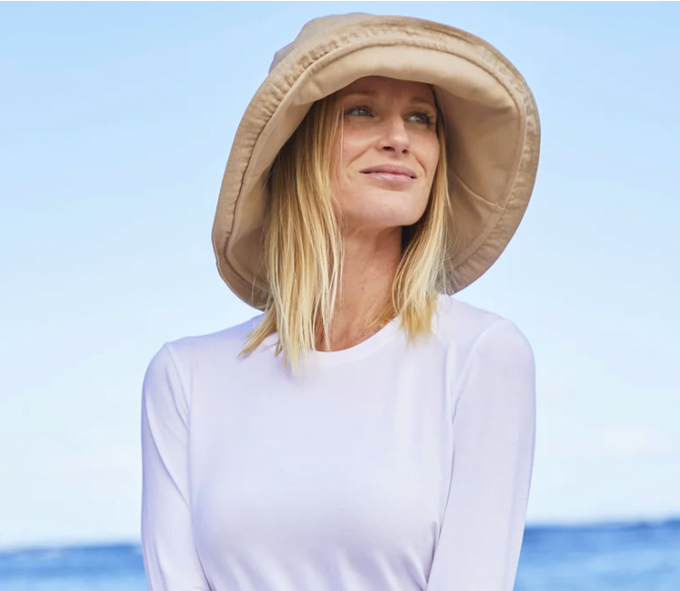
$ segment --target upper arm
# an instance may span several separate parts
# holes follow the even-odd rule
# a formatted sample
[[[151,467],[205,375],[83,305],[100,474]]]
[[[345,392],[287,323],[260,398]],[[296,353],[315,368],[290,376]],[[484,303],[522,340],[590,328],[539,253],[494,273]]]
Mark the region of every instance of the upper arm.
[[[453,425],[453,464],[448,498],[427,591],[512,591],[522,542],[534,459],[536,404],[534,354],[526,338],[510,320],[500,319],[485,330],[473,347],[455,391]]]
[[[195,548],[192,530],[188,470],[188,419],[189,405],[186,391],[169,345],[165,344],[154,356],[145,373],[142,391],[141,435],[143,472],[141,530],[142,551],[149,591],[211,591]]]

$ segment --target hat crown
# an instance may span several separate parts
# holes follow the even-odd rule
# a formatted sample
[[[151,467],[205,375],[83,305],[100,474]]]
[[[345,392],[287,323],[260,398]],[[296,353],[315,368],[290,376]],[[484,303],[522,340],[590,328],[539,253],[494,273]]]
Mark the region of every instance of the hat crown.
[[[295,47],[303,44],[308,40],[339,25],[343,25],[352,22],[376,16],[368,13],[358,12],[353,13],[330,15],[316,18],[307,22],[293,41],[277,51],[269,68],[268,73],[272,71]]]

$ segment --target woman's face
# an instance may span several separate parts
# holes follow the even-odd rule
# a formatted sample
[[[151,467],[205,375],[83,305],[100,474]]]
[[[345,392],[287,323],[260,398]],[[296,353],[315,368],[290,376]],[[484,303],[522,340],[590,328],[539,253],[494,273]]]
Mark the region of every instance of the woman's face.
[[[334,194],[347,221],[350,229],[382,229],[413,224],[422,216],[426,208],[441,148],[436,133],[436,111],[433,92],[427,84],[375,76],[371,76],[356,81],[337,92],[343,119],[333,149],[333,158],[337,173],[334,179]]]

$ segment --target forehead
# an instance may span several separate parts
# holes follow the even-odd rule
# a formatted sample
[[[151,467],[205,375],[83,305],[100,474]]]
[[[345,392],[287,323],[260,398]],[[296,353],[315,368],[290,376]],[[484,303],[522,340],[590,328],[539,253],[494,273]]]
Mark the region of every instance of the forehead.
[[[370,96],[385,96],[392,97],[399,96],[434,103],[434,94],[430,85],[421,82],[402,80],[378,76],[369,76],[371,77],[360,78],[337,92],[338,97],[343,97],[352,94],[364,94]]]

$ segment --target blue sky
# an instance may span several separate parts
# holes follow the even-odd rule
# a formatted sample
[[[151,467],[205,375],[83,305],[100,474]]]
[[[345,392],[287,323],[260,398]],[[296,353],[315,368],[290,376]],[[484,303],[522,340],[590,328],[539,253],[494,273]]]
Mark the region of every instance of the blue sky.
[[[187,335],[214,332],[257,314],[232,294],[217,274],[210,236],[217,195],[236,125],[254,92],[265,77],[274,52],[292,40],[306,21],[320,15],[357,11],[418,16],[465,29],[491,42],[521,70],[536,96],[542,123],[542,151],[535,191],[523,221],[506,251],[486,274],[456,297],[511,318],[531,341],[537,362],[538,432],[528,523],[567,523],[680,516],[680,336],[680,246],[680,131],[678,70],[680,7],[674,3],[252,3],[4,3],[0,5],[0,170],[1,230],[0,355],[4,387],[0,400],[0,546],[138,540],[141,485],[140,420],[141,381],[148,362],[163,342]]]

